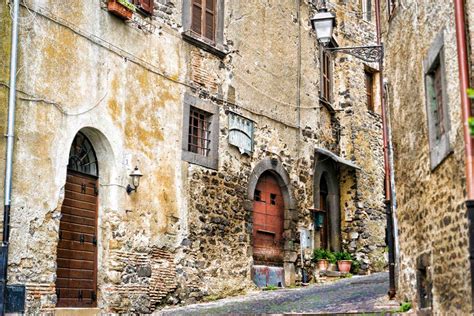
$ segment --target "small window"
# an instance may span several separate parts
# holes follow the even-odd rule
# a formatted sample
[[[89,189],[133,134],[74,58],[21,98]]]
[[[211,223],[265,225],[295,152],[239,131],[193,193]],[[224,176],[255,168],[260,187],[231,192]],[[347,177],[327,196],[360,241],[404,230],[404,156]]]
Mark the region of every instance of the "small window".
[[[321,97],[324,101],[329,102],[331,102],[332,86],[332,69],[331,58],[330,53],[324,51],[322,54],[321,63]]]
[[[374,111],[375,107],[374,100],[374,73],[367,70],[366,69],[365,73],[366,97],[367,107],[369,111]]]
[[[219,120],[219,110],[218,106],[207,100],[203,100],[195,96],[189,94],[185,94],[184,99],[182,141],[182,159],[194,164],[213,169],[217,169],[218,165]]]
[[[185,40],[197,46],[222,58],[227,54],[224,45],[224,0],[183,0],[183,25],[184,31],[182,35]]]
[[[424,60],[423,64],[425,76],[425,94],[426,110],[428,122],[428,129],[430,149],[431,170],[435,169],[452,151],[449,138],[450,130],[448,99],[446,83],[444,55],[444,31],[441,31],[435,39],[428,52],[428,56]]]
[[[214,42],[215,40],[215,22],[216,0],[192,0],[191,27],[192,31],[199,35],[208,39]]]
[[[130,0],[128,1],[131,2],[141,11],[147,14],[151,15],[153,14],[154,6],[154,0],[133,0],[133,2]]]
[[[277,198],[276,194],[271,193],[270,196],[270,201],[271,205],[276,205],[276,196]]]
[[[255,190],[254,197],[255,201],[262,201],[261,198],[261,191],[259,190]]]
[[[428,93],[428,102],[430,107],[433,114],[434,122],[434,129],[435,137],[438,141],[446,131],[444,116],[443,97],[443,86],[442,82],[443,78],[439,57],[435,62],[431,71],[427,74],[428,78],[427,79],[428,83],[427,87]]]
[[[189,118],[189,126],[188,147],[188,151],[202,155],[206,157],[209,155],[210,147],[210,122],[211,114],[197,109],[193,107],[191,107]]]
[[[362,18],[367,21],[372,21],[372,9],[373,11],[372,4],[372,0],[361,0]]]

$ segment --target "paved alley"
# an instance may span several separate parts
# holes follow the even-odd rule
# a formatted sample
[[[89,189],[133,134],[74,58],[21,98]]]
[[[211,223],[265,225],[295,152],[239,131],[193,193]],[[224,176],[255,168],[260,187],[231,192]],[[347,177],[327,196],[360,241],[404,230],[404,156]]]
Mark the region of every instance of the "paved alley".
[[[393,311],[398,309],[398,303],[388,301],[386,293],[388,288],[388,273],[378,273],[368,276],[357,276],[327,285],[312,285],[308,287],[255,293],[240,297],[225,299],[210,303],[191,305],[186,307],[162,310],[155,315],[209,315],[232,314],[310,313],[327,313],[376,312]]]

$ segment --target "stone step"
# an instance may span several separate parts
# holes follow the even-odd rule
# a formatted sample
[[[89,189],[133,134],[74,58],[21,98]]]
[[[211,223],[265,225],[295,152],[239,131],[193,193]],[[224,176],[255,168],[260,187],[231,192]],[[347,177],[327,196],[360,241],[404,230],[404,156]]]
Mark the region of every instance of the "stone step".
[[[54,309],[54,315],[57,316],[95,316],[100,315],[100,309],[98,308],[58,308]]]

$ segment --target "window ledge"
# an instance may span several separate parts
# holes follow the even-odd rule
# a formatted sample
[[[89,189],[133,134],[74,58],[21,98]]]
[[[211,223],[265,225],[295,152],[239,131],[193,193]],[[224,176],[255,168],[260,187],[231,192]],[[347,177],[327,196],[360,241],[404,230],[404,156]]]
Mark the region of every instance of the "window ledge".
[[[336,113],[336,111],[333,107],[331,103],[325,100],[324,98],[320,97],[319,99],[319,103],[322,105],[332,114]]]
[[[210,41],[192,32],[192,31],[189,30],[182,33],[182,38],[186,41],[202,49],[219,57],[220,58],[224,58],[229,52],[224,49],[225,48],[221,45],[213,43]]]

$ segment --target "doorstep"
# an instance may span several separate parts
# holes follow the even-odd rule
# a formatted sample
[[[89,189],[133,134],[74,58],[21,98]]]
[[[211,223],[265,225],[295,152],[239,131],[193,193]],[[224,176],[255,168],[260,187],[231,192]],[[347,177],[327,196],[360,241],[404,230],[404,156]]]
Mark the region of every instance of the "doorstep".
[[[58,308],[54,309],[54,315],[57,316],[93,316],[100,315],[100,309],[98,308]]]

